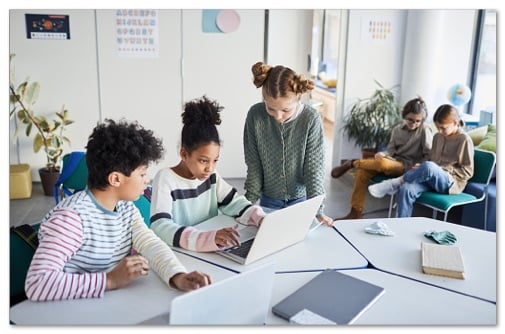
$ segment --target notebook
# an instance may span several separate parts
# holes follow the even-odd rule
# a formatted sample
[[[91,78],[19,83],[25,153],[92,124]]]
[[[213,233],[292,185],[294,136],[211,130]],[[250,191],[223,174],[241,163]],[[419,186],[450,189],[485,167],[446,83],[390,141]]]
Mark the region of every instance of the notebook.
[[[246,265],[301,241],[303,240],[311,228],[318,210],[324,198],[324,195],[320,195],[285,208],[268,213],[263,219],[262,223],[259,228],[250,226],[246,227],[242,226],[238,229],[240,236],[239,240],[242,245],[231,247],[216,252],[217,253],[239,263]]]
[[[424,273],[428,274],[448,277],[461,279],[465,279],[465,272],[463,258],[459,247],[455,246],[444,245],[421,242],[422,268]]]
[[[172,300],[169,318],[170,325],[261,325],[265,324],[269,308],[274,276],[274,262],[269,262],[235,275],[202,288],[185,293]]]
[[[300,288],[273,307],[272,312],[276,315],[281,317],[293,323],[310,325],[321,324],[351,324],[373,304],[385,292],[384,288],[336,271],[330,270],[326,270],[319,274]]]

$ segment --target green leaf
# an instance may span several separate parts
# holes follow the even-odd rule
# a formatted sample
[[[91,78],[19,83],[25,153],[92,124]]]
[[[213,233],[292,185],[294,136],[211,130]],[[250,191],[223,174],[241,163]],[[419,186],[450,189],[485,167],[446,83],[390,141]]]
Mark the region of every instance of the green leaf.
[[[34,138],[33,145],[33,149],[36,154],[44,145],[44,142],[42,136],[38,133],[37,133]]]

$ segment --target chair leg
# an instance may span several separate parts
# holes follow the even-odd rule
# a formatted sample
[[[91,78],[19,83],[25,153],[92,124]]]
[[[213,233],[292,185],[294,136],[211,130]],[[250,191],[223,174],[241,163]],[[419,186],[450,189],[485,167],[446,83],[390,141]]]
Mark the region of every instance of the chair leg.
[[[444,222],[448,221],[447,220],[448,215],[448,211],[445,211],[444,214]]]
[[[484,201],[484,230],[487,231],[487,216],[488,202],[488,198],[487,193]]]
[[[435,219],[437,218],[437,212],[434,208],[432,212],[432,218]]]
[[[391,196],[390,194],[390,201],[389,205],[388,218],[391,218],[394,204],[394,200],[395,196],[393,193]]]

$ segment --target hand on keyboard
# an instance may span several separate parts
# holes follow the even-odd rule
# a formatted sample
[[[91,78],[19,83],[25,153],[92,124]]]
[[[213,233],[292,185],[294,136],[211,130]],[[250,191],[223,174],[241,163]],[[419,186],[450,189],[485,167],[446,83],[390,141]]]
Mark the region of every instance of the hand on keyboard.
[[[235,228],[225,228],[221,229],[216,232],[215,241],[216,245],[221,248],[224,247],[232,246],[236,246],[240,245],[240,243],[238,239],[239,235]]]

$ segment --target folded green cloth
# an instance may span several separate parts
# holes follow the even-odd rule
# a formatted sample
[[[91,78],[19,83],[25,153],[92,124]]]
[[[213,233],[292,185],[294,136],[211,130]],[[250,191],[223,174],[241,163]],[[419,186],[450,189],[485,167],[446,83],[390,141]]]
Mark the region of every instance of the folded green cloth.
[[[456,236],[452,233],[448,231],[439,231],[441,232],[433,231],[426,231],[425,233],[424,231],[424,236],[435,241],[436,242],[443,245],[451,245],[455,244],[457,240]]]

